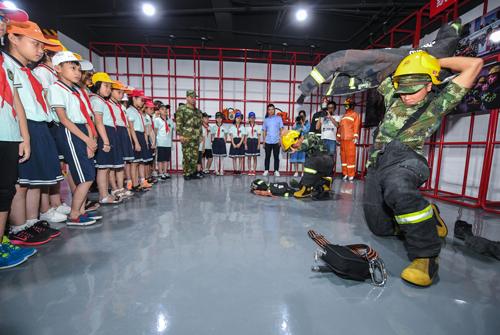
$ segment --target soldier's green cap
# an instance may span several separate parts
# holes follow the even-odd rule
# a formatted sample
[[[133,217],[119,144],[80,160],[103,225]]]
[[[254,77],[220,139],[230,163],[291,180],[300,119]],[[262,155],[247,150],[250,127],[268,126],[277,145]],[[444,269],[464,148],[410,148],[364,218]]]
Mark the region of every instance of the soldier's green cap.
[[[187,90],[186,93],[186,97],[191,97],[196,98],[198,97],[195,91],[193,90]]]
[[[431,82],[430,76],[423,74],[412,74],[408,75],[400,76],[393,78],[394,83],[397,83],[397,88],[395,92],[397,94],[412,94],[417,92],[424,88],[427,84]]]

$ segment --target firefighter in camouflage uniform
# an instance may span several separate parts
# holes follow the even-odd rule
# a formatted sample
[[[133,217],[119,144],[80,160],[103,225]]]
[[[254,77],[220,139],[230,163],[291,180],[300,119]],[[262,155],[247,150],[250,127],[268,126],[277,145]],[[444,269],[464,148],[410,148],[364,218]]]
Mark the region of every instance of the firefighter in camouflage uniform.
[[[186,92],[186,104],[182,105],[177,109],[176,116],[177,135],[182,144],[183,164],[183,174],[185,180],[196,179],[200,179],[201,177],[197,172],[198,148],[201,140],[202,132],[202,111],[196,108],[196,100],[197,96],[193,89]]]
[[[438,257],[442,243],[439,238],[447,236],[447,228],[442,220],[436,207],[428,202],[420,193],[419,188],[429,177],[428,163],[423,154],[424,141],[438,129],[444,116],[457,105],[472,86],[484,63],[479,58],[455,57],[437,59],[424,51],[417,51],[404,58],[393,75],[382,82],[378,89],[384,98],[386,113],[375,136],[365,184],[364,201],[364,211],[367,224],[373,233],[380,236],[401,234],[405,237],[407,250],[411,263],[401,274],[402,279],[410,283],[421,286],[431,286],[438,269]],[[459,74],[436,93],[432,92],[432,85],[442,84],[438,78],[441,68],[446,68]]]

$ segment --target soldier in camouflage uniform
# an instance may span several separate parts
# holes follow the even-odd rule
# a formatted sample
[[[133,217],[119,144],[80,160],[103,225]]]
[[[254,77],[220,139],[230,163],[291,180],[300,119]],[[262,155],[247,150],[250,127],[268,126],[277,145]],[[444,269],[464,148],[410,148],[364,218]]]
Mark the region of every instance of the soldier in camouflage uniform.
[[[202,112],[198,109],[195,106],[197,95],[193,90],[188,90],[186,93],[186,104],[179,106],[176,112],[176,123],[178,136],[182,144],[183,162],[183,174],[185,180],[195,179],[199,179],[202,177],[197,174],[197,168],[198,149],[202,134]]]
[[[297,198],[303,198],[312,196],[316,200],[320,200],[329,198],[331,189],[332,179],[330,176],[333,169],[333,161],[319,134],[313,133],[303,134],[296,130],[290,130],[282,137],[282,144],[284,151],[292,151],[290,152],[300,151],[305,152],[307,157],[304,166],[304,174],[300,182],[301,189],[293,194]]]
[[[408,282],[421,286],[430,286],[438,269],[437,257],[440,253],[441,243],[439,237],[447,236],[447,229],[435,206],[430,204],[420,193],[419,188],[429,177],[429,169],[427,161],[423,155],[424,140],[438,129],[444,116],[458,104],[471,87],[482,66],[482,60],[477,58],[456,57],[437,59],[424,52],[416,52],[403,59],[393,76],[382,82],[378,90],[384,97],[386,112],[375,138],[365,184],[364,201],[364,211],[367,224],[373,233],[380,236],[388,236],[402,233],[406,240],[407,252],[412,263],[401,272],[401,277]],[[432,84],[440,84],[438,77],[441,67],[460,73],[436,94],[431,92]]]

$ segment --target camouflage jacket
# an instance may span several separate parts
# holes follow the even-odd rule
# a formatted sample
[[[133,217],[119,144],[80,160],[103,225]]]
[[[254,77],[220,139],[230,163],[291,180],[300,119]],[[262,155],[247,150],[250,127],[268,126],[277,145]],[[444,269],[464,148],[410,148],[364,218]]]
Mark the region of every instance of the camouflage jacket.
[[[202,112],[195,107],[191,108],[186,105],[182,105],[177,109],[176,114],[176,126],[177,134],[184,137],[188,138],[190,140],[198,140],[201,138],[202,116]]]
[[[322,139],[321,138],[320,134],[316,134],[311,132],[311,133],[304,134],[304,139],[299,150],[306,153],[308,156],[312,156],[326,153],[327,151]]]
[[[415,122],[407,129],[397,136],[397,134],[404,125],[409,117],[414,113],[422,106],[428,102],[429,96],[417,105],[408,107],[404,105],[400,98],[394,94],[394,88],[390,77],[382,82],[378,89],[379,93],[383,95],[386,112],[383,120],[379,126],[378,134],[375,140],[374,147],[376,151],[382,149],[383,146],[396,139],[405,144],[423,156],[423,148],[425,139],[433,134],[439,127],[444,116],[453,110],[466,94],[469,90],[451,81],[439,94],[435,96],[419,119]]]

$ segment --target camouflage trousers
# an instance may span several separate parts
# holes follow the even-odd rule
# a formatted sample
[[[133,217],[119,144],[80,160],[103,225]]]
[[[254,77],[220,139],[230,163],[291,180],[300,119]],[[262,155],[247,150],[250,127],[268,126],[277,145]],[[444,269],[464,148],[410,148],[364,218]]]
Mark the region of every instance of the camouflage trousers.
[[[193,174],[197,172],[197,167],[198,153],[199,141],[192,141],[192,140],[182,144],[183,164],[183,175],[187,176]]]

